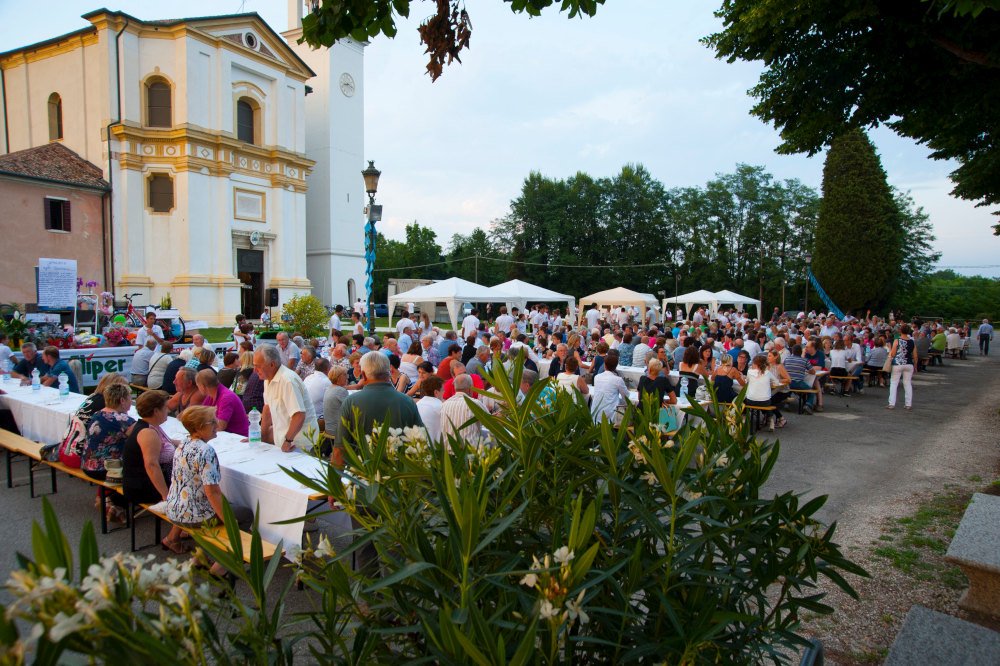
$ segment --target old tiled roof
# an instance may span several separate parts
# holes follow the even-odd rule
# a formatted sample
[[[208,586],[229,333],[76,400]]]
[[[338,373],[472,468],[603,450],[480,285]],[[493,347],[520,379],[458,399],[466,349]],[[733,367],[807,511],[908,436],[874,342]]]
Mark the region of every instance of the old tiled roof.
[[[102,170],[78,155],[58,142],[52,142],[44,145],[0,156],[0,174],[19,176],[107,191],[111,188],[103,178]]]

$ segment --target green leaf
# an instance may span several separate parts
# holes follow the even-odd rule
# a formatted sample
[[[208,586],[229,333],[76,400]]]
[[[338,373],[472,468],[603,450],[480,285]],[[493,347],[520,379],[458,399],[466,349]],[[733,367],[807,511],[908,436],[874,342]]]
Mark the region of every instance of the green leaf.
[[[386,577],[380,579],[372,585],[366,588],[364,592],[368,594],[389,586],[393,585],[398,582],[405,580],[418,573],[425,570],[435,568],[435,564],[428,562],[412,562],[401,569]]]

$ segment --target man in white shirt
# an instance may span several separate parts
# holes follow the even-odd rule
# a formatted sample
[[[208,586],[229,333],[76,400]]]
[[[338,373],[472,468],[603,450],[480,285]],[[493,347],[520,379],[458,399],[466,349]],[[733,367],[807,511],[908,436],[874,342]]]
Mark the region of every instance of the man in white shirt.
[[[506,306],[501,306],[499,315],[495,321],[497,331],[509,334],[511,327],[514,323],[514,318],[510,315],[508,313]]]
[[[834,324],[834,318],[827,318],[823,326],[820,331],[820,337],[831,337],[839,332],[839,328]]]
[[[399,320],[396,325],[397,337],[401,337],[405,333],[416,328],[414,321],[411,319],[412,313]]]
[[[471,335],[477,335],[480,322],[478,318],[478,309],[473,308],[470,314],[463,319],[462,326],[462,338],[466,339]]]
[[[319,431],[313,403],[303,382],[296,373],[284,365],[277,346],[263,345],[254,352],[254,369],[264,381],[264,407],[261,421],[262,433],[265,440],[281,447],[282,451],[289,452],[298,449],[309,450],[313,445],[306,436],[307,430]]]
[[[703,315],[704,308],[699,307],[693,316],[692,320],[695,324],[699,326],[703,323],[704,319],[704,313]]]
[[[319,415],[324,413],[323,403],[327,389],[331,387],[332,383],[328,377],[330,366],[330,362],[326,359],[322,357],[317,357],[314,365],[315,369],[302,381],[305,387],[310,400],[311,400],[315,414]]]
[[[620,404],[627,404],[629,397],[629,392],[623,379],[617,372],[618,357],[610,355],[605,358],[605,367],[603,371],[595,375],[592,393],[591,412],[595,422],[600,422],[602,418],[607,418],[610,422],[615,423],[615,412]]]
[[[591,331],[598,326],[601,316],[599,311],[593,305],[586,311],[585,316],[588,330]]]
[[[749,336],[744,339],[743,349],[750,355],[751,360],[760,354],[762,350],[759,344],[751,337]]]
[[[443,404],[441,397],[443,393],[443,381],[435,375],[430,375],[421,381],[421,391],[424,395],[416,403],[419,415],[428,433],[429,441],[436,443],[440,441],[441,433],[441,412]]]
[[[343,313],[343,305],[337,305],[334,313],[329,320],[328,327],[330,331],[330,339],[337,339],[343,329],[340,315]]]
[[[288,334],[282,331],[278,333],[276,337],[277,343],[276,347],[280,357],[282,364],[293,370],[296,368],[301,356],[301,352],[298,346],[294,342],[290,341]]]
[[[144,347],[147,339],[153,339],[158,344],[164,343],[162,328],[156,324],[156,315],[152,312],[148,312],[145,317],[145,324],[137,332],[135,343],[140,347]]]
[[[359,315],[362,319],[366,313],[366,308],[364,303],[361,298],[358,298],[353,307],[353,311]]]

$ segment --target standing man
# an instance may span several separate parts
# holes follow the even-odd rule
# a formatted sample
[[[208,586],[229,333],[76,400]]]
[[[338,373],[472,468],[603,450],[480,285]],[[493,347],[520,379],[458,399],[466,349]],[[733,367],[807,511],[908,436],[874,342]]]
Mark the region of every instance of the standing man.
[[[331,317],[328,324],[330,340],[339,340],[342,329],[342,324],[340,315],[343,313],[343,306],[338,304],[335,308],[335,312]]]
[[[313,446],[306,436],[307,430],[318,431],[318,424],[314,408],[303,383],[297,374],[285,365],[277,347],[269,345],[264,345],[255,350],[253,359],[254,369],[264,382],[264,405],[261,422],[263,439],[281,447],[282,451],[289,452],[297,449],[308,450]]]
[[[298,346],[293,342],[291,342],[287,333],[283,331],[276,335],[277,344],[277,348],[282,364],[292,370],[295,370],[301,357],[301,352]]]
[[[980,355],[984,355],[988,356],[990,343],[993,340],[994,330],[988,319],[984,319],[978,330],[979,343],[980,351]]]
[[[597,309],[595,304],[591,304],[590,308],[586,311],[585,316],[588,332],[592,332],[597,327],[600,320],[600,313]]]
[[[478,318],[478,310],[474,307],[468,316],[463,319],[462,326],[462,338],[466,339],[471,335],[476,335],[481,321]]]
[[[136,335],[135,344],[141,347],[145,346],[146,341],[151,338],[158,344],[164,343],[162,328],[156,324],[156,316],[154,312],[147,312],[145,316],[145,324],[138,330]]]
[[[511,327],[514,323],[514,318],[508,314],[507,306],[501,306],[497,317],[495,321],[495,327],[497,332],[503,332],[509,334]]]

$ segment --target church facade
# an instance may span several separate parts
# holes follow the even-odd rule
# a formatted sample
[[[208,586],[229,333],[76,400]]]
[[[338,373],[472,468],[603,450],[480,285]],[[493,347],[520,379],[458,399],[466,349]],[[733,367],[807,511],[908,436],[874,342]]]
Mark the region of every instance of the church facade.
[[[332,270],[322,272],[307,259],[311,250],[330,250],[316,230],[307,227],[307,193],[319,175],[322,191],[333,192],[329,178],[347,178],[346,170],[316,163],[307,150],[307,122],[320,122],[306,88],[317,72],[255,13],[165,21],[147,21],[103,9],[83,16],[92,25],[70,34],[1,54],[5,154],[57,141],[102,170],[110,188],[105,240],[108,283],[115,294],[138,293],[136,303],[158,303],[167,293],[186,318],[225,325],[240,311],[255,319],[269,304],[278,306],[293,295],[313,291],[312,272],[319,276],[318,284],[333,284]],[[354,218],[361,218],[363,124],[348,154],[357,156],[356,171],[337,194],[357,199]],[[325,303],[347,302],[347,280],[358,277],[344,274],[336,279],[343,293],[317,293]],[[323,212],[329,229],[335,206]],[[362,254],[363,242],[359,233],[358,246],[349,250]]]

